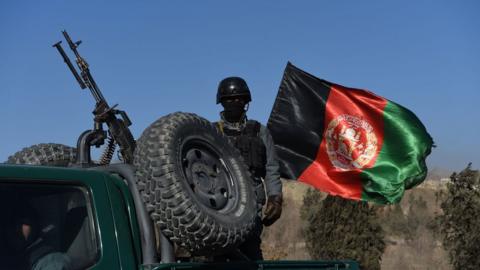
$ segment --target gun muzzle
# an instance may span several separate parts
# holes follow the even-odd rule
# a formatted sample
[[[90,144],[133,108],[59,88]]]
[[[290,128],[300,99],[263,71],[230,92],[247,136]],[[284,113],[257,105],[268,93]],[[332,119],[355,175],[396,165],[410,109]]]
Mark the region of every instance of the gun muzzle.
[[[57,48],[57,49],[61,55],[65,63],[66,63],[70,70],[73,74],[82,89],[84,89],[87,87],[72,64],[70,60],[63,49],[61,45],[61,40],[53,45],[53,47]]]

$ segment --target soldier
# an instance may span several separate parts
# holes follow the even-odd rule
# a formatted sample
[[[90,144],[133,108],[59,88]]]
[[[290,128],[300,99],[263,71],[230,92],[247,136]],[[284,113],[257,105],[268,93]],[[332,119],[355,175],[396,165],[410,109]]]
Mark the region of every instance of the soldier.
[[[218,87],[216,102],[218,105],[220,102],[224,109],[220,114],[221,120],[217,122],[217,126],[223,133],[229,137],[234,145],[240,152],[252,176],[254,186],[257,199],[257,215],[254,233],[238,249],[251,260],[263,260],[263,255],[260,248],[261,240],[260,236],[263,229],[263,225],[270,226],[280,217],[282,209],[282,185],[280,180],[279,165],[275,154],[273,141],[268,129],[257,121],[253,120],[248,120],[246,114],[251,97],[249,89],[245,81],[239,77],[228,77],[221,81]],[[268,197],[267,204],[262,220],[262,208],[266,201],[265,192]]]
[[[18,208],[8,227],[7,241],[11,249],[13,260],[16,269],[47,270],[66,270],[71,269],[71,261],[65,254],[58,251],[49,243],[50,234],[56,229],[52,224],[44,228],[40,228],[39,217],[38,213],[30,205],[25,205]]]

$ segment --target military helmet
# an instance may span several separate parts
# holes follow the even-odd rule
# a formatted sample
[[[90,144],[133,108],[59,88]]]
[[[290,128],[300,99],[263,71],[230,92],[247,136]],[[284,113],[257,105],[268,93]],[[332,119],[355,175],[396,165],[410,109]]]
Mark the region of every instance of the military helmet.
[[[247,102],[251,102],[251,96],[250,91],[246,82],[242,78],[238,77],[228,77],[223,79],[219,84],[217,93],[216,104],[219,104],[224,98],[233,97],[239,97],[243,98]]]

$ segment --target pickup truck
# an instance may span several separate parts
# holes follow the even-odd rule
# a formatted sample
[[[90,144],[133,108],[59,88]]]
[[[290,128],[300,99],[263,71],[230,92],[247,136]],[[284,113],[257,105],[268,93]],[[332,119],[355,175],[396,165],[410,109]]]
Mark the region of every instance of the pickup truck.
[[[2,215],[0,222],[0,269],[70,269],[74,270],[85,269],[359,269],[356,261],[232,261],[216,262],[205,258],[183,258],[175,257],[172,243],[163,235],[156,233],[136,185],[134,167],[126,164],[116,164],[91,168],[66,168],[42,166],[0,164],[0,207]],[[16,224],[17,220],[26,208],[35,220],[29,231],[36,232],[36,238],[22,253],[15,244],[14,238],[21,237],[11,224]],[[60,268],[53,268],[58,266],[58,259],[55,264],[53,258],[62,258],[65,264]],[[42,252],[34,252],[34,246],[44,247]]]

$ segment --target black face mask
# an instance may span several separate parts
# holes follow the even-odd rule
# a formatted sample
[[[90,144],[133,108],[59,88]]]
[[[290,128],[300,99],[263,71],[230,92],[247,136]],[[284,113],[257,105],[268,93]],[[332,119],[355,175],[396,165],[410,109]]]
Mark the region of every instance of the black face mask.
[[[224,116],[226,121],[234,123],[236,122],[240,122],[243,118],[245,114],[245,104],[242,100],[241,102],[222,102],[222,106],[224,107],[223,116]]]

